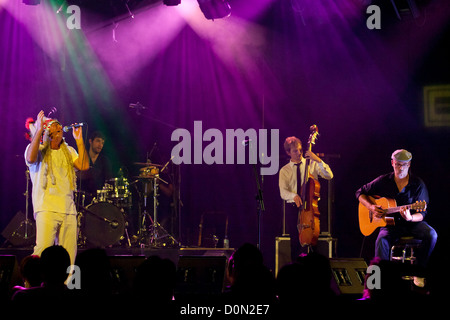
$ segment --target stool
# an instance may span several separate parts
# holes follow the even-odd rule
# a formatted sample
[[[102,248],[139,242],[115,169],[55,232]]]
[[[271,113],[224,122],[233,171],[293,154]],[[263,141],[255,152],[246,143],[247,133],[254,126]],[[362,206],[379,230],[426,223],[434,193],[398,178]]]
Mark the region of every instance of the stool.
[[[415,239],[412,237],[402,237],[391,247],[390,260],[393,261],[400,261],[403,263],[406,261],[410,261],[411,264],[415,264],[416,258],[414,255],[414,248],[418,248],[423,241],[419,239]],[[402,249],[401,255],[396,255],[396,252],[398,252],[398,249]],[[407,250],[409,250],[409,255],[407,255]]]

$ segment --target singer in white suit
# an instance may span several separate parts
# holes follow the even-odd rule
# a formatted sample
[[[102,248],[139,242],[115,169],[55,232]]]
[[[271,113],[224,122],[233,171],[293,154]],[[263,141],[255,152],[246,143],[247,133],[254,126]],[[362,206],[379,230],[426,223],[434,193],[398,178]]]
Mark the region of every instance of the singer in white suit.
[[[31,141],[25,151],[25,161],[29,169],[33,187],[32,192],[32,199],[34,215],[36,222],[36,243],[33,254],[40,255],[44,249],[55,244],[63,246],[69,253],[72,265],[74,263],[77,250],[77,228],[76,209],[73,199],[73,193],[76,189],[76,179],[75,170],[86,170],[90,167],[83,139],[81,126],[73,128],[73,136],[76,142],[78,152],[63,140],[63,128],[57,120],[44,118],[44,112],[40,110],[34,125],[30,125]]]

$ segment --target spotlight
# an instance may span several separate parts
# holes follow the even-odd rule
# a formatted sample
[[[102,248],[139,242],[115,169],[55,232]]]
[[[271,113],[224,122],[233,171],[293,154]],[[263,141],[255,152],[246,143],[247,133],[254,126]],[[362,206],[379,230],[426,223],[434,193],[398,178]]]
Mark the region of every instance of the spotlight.
[[[163,0],[163,3],[167,6],[176,6],[180,4],[181,2],[181,0]]]
[[[26,5],[37,5],[41,3],[41,0],[23,0],[23,3]]]
[[[416,0],[391,0],[391,2],[393,6],[398,19],[401,20],[401,15],[411,13],[414,18],[417,19],[421,14],[419,9],[415,1]]]
[[[206,18],[211,20],[223,18],[227,17],[231,15],[231,8],[227,0],[197,0],[200,8]]]

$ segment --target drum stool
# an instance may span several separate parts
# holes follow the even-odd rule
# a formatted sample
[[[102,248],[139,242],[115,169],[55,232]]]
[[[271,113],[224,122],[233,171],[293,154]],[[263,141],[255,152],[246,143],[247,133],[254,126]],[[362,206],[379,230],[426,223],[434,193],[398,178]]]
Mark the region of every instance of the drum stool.
[[[391,247],[390,260],[393,261],[400,261],[403,263],[406,261],[410,261],[411,264],[415,264],[416,258],[414,255],[414,249],[420,246],[423,241],[419,239],[415,239],[412,237],[402,237]],[[401,250],[401,255],[397,255],[398,251]],[[409,255],[407,253],[409,249]]]

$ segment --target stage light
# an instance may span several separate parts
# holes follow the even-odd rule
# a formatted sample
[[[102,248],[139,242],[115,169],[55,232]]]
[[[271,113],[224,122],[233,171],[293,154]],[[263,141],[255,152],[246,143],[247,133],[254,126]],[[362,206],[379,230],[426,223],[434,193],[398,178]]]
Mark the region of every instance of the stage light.
[[[180,4],[181,2],[181,0],[163,0],[163,3],[167,6],[176,6]]]
[[[401,15],[404,14],[412,14],[412,15],[415,19],[419,18],[421,14],[417,4],[416,4],[415,0],[402,0],[404,1],[396,0],[391,0],[391,2],[393,6],[398,19],[401,20]]]
[[[26,5],[37,5],[41,3],[41,0],[23,0],[23,3]]]
[[[200,8],[206,18],[211,20],[223,18],[227,17],[231,15],[231,8],[227,0],[197,0]]]

